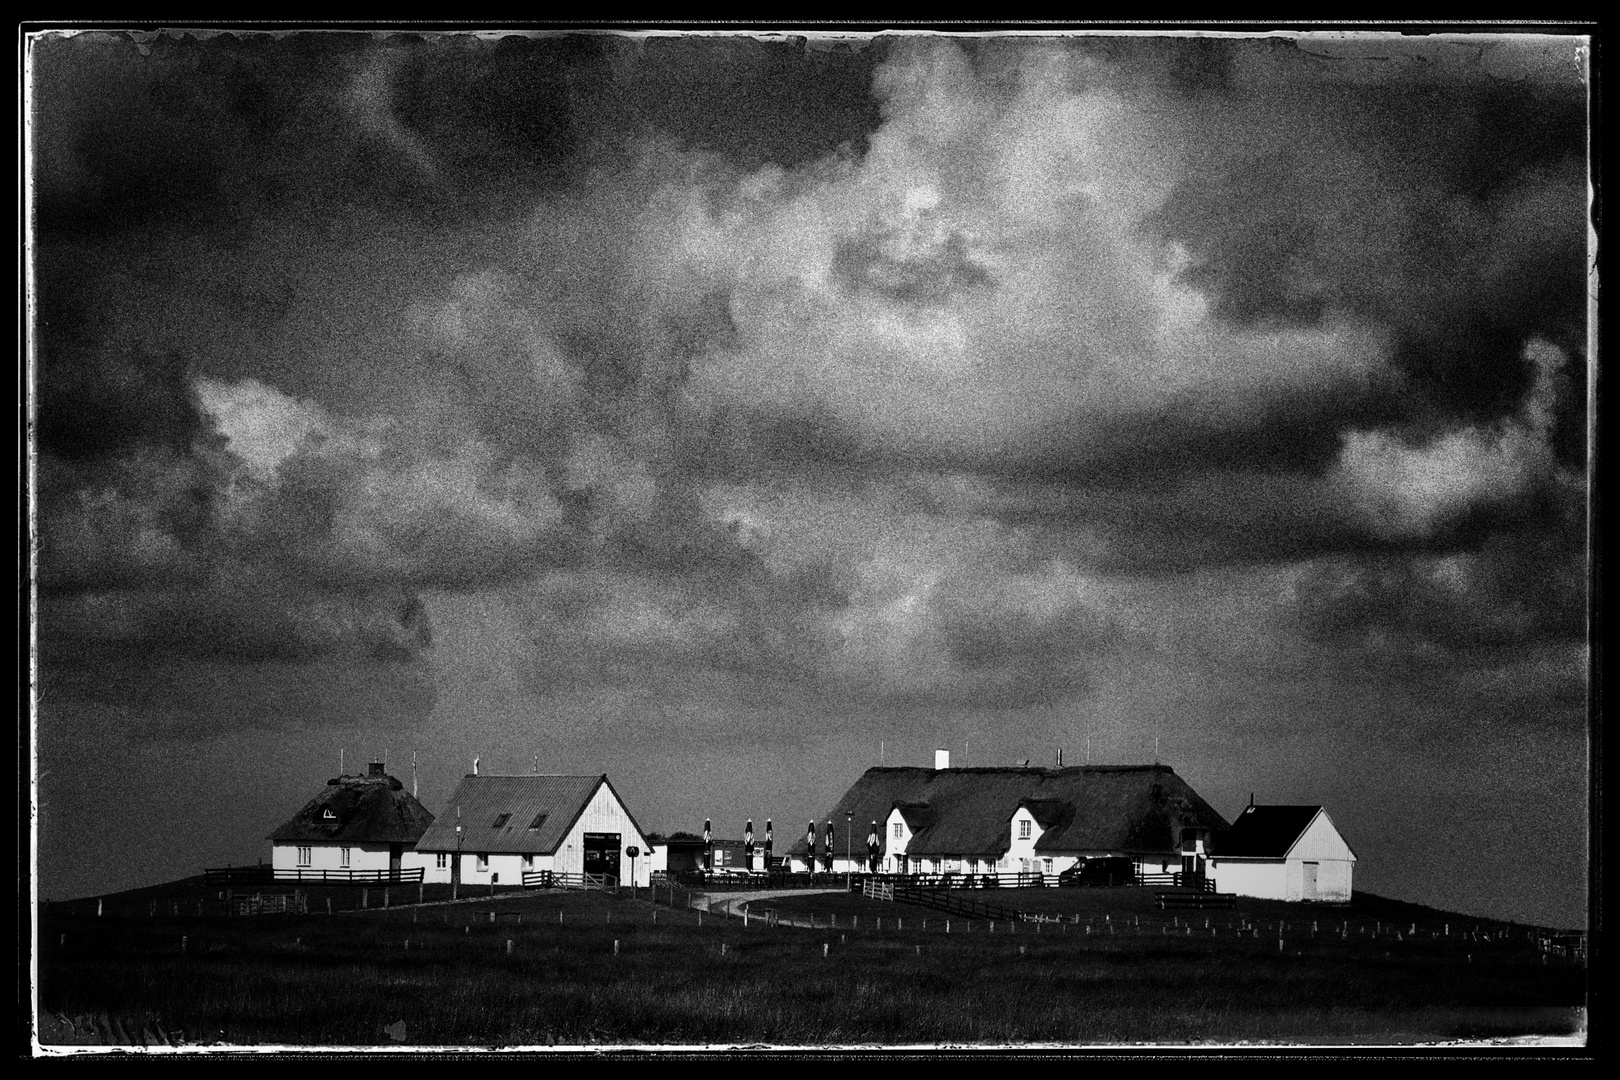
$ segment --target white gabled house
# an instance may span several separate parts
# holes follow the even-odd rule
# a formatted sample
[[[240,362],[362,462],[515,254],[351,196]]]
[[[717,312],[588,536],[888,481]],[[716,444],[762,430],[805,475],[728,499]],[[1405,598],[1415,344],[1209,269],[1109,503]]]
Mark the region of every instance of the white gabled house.
[[[414,852],[415,844],[433,823],[433,815],[404,788],[400,781],[386,773],[383,762],[371,762],[367,774],[347,774],[329,780],[325,789],[267,837],[272,841],[272,865],[278,877],[319,878],[325,875],[333,879],[404,872],[422,864]]]
[[[457,788],[444,812],[416,843],[416,854],[427,864],[426,881],[445,883],[458,879],[463,884],[521,885],[526,872],[545,870],[559,873],[604,875],[626,883],[648,884],[652,870],[652,845],[605,775],[588,776],[492,775],[468,774]]]
[[[1251,803],[1241,814],[1210,857],[1208,872],[1218,890],[1244,896],[1291,901],[1350,902],[1353,872],[1357,857],[1321,806],[1286,805],[1258,806]]]

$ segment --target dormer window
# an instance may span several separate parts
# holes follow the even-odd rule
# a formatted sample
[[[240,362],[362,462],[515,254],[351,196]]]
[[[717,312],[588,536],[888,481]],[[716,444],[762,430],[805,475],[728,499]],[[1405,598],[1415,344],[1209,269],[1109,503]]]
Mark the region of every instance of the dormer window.
[[[529,831],[538,831],[544,824],[547,819],[548,814],[543,812],[536,815],[536,816],[528,827]]]
[[[896,821],[893,826],[895,839],[904,839],[904,826],[902,822]]]
[[[1032,823],[1028,818],[1019,820],[1019,839],[1030,839],[1032,834]]]
[[[511,816],[510,813],[502,813],[495,818],[492,824],[492,828],[500,828],[506,825]]]

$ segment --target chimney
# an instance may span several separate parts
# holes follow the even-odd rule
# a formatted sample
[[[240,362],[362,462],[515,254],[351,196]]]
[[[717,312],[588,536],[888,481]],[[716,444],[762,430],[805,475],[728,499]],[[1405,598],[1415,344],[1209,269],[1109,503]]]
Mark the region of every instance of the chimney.
[[[385,766],[383,762],[379,761],[373,761],[369,763],[368,776],[373,777],[383,777],[385,774]]]
[[[949,768],[949,751],[945,749],[936,749],[934,770],[945,770]]]

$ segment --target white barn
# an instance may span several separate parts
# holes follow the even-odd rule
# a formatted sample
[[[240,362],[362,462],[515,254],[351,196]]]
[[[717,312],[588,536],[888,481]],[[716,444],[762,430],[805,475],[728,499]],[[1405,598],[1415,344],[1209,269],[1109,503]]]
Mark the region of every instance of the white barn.
[[[559,873],[605,875],[626,883],[648,884],[652,867],[652,845],[606,776],[468,775],[455,790],[444,813],[423,833],[414,850],[426,865],[426,881],[448,883],[458,876],[462,884],[521,885],[524,872],[547,870]],[[638,850],[634,858],[627,853],[632,846]]]
[[[414,852],[415,843],[433,824],[433,816],[393,777],[387,774],[383,762],[372,762],[366,774],[346,774],[329,780],[325,789],[267,837],[272,843],[272,865],[278,878],[339,879],[409,870],[421,864]]]
[[[1350,902],[1353,872],[1357,857],[1321,806],[1251,805],[1242,812],[1209,859],[1209,874],[1218,890],[1251,897],[1292,901]]]

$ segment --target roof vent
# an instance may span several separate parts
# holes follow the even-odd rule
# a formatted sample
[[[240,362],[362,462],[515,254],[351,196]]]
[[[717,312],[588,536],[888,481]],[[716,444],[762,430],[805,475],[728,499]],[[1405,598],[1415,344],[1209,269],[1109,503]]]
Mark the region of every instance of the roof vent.
[[[945,749],[937,749],[935,753],[935,762],[934,766],[935,770],[945,770],[949,768],[949,751]]]

